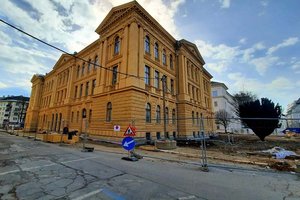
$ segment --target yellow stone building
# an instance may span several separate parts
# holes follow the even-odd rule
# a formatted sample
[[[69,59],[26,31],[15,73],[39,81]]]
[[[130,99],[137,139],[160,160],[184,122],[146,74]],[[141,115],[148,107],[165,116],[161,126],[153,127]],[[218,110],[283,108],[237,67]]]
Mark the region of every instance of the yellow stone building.
[[[199,132],[200,116],[204,117],[205,128],[207,132],[213,131],[214,121],[208,118],[213,118],[210,80],[213,76],[203,67],[205,63],[195,44],[184,40],[176,40],[148,13],[137,2],[133,1],[113,8],[95,31],[100,35],[98,39],[79,52],[72,55],[63,54],[50,72],[45,75],[34,75],[32,79],[32,90],[25,123],[25,131],[42,131],[46,130],[60,132],[64,126],[68,126],[70,130],[75,130],[101,136],[112,137],[121,137],[129,124],[133,124],[137,130],[137,137],[151,139],[170,137],[175,137],[183,139],[197,137]],[[166,77],[166,91],[165,100],[167,124],[166,129],[166,134],[164,134],[163,118],[163,94],[161,78]],[[114,131],[114,125],[121,126],[121,132]]]

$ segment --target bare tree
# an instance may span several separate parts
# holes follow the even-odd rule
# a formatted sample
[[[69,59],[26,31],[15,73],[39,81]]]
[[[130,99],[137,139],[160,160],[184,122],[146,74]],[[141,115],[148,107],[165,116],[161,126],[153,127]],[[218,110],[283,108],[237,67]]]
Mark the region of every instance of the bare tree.
[[[216,124],[222,125],[223,126],[225,130],[225,134],[228,134],[228,141],[230,144],[231,138],[230,140],[230,135],[227,131],[227,129],[229,125],[231,122],[231,117],[230,115],[226,110],[222,109],[218,111],[215,114],[216,120]],[[233,139],[232,140],[233,142]]]
[[[229,125],[231,122],[230,115],[226,110],[222,109],[218,111],[215,114],[216,120],[216,124],[222,125],[224,127],[225,131],[225,133],[227,133],[227,129]]]

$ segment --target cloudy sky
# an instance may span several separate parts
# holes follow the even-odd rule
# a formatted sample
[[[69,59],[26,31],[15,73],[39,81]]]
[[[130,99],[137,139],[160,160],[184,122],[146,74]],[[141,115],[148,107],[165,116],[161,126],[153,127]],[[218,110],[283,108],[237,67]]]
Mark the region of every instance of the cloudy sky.
[[[205,68],[214,76],[213,80],[224,82],[229,88],[231,94],[242,90],[254,92],[259,97],[267,97],[286,108],[287,104],[292,102],[300,97],[300,11],[300,0],[288,0],[284,1],[276,0],[137,0],[141,5],[170,33],[177,39],[185,39],[195,43],[198,47],[206,63]],[[0,10],[0,18],[42,39],[71,53],[79,51],[99,37],[94,31],[104,18],[112,7],[127,2],[122,0],[45,0],[41,1],[35,0],[2,0]],[[44,74],[51,70],[61,53],[42,44],[14,30],[0,22],[0,96],[7,95],[22,95],[29,96],[31,87],[30,79],[34,73]]]

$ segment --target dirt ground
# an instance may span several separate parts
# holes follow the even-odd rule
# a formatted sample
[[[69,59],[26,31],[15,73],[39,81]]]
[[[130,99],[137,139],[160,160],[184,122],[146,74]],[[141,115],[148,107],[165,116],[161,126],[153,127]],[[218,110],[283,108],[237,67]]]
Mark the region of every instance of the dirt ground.
[[[207,155],[208,163],[215,164],[222,164],[245,165],[255,167],[272,168],[284,171],[294,171],[299,172],[300,162],[299,157],[291,159],[275,159],[270,155],[261,153],[260,151],[270,149],[274,147],[280,147],[286,150],[294,151],[296,154],[300,156],[300,137],[295,137],[287,138],[283,136],[270,136],[266,138],[264,142],[260,141],[256,135],[233,135],[234,142],[230,144],[227,141],[227,135],[221,135],[214,140],[210,140],[207,144]],[[144,145],[136,148],[136,152],[142,155],[158,157],[174,160],[201,162],[201,149],[199,144],[179,145],[175,150],[158,150],[154,145]],[[118,145],[103,144],[99,145],[94,143],[94,147],[99,150],[103,150],[127,153]]]
[[[283,136],[269,136],[265,138],[265,141],[260,141],[258,137],[253,135],[232,134],[234,143],[228,143],[227,135],[221,133],[216,139],[208,141],[207,146],[207,155],[208,163],[213,164],[222,164],[245,165],[254,167],[273,168],[279,170],[300,172],[300,136],[287,138]],[[136,148],[136,152],[147,156],[160,157],[165,159],[201,162],[201,149],[199,144],[189,144],[187,145],[178,145],[176,149],[172,150],[159,150],[153,145],[144,145]],[[292,159],[275,159],[269,154],[262,154],[261,151],[270,149],[274,147],[279,147],[295,152],[298,156]],[[120,145],[104,143],[92,143],[89,140],[88,145],[92,145],[95,149],[100,150],[126,154],[126,152]],[[78,143],[72,146],[78,149],[82,147],[82,143]]]
[[[266,138],[263,142],[259,140],[257,136],[253,135],[233,135],[233,143],[228,143],[227,135],[223,134],[214,140],[208,142],[207,147],[207,156],[210,161],[217,162],[235,163],[255,165],[268,168],[274,168],[279,170],[290,171],[295,171],[299,170],[300,164],[300,157],[289,159],[276,159],[269,155],[261,152],[262,150],[266,150],[270,149],[274,147],[280,147],[286,150],[293,151],[300,156],[300,137],[295,137],[287,138],[283,136],[270,136]],[[186,154],[194,157],[199,157],[200,153],[200,147],[195,145],[193,146],[189,145],[185,145],[179,147],[174,151],[182,155]]]

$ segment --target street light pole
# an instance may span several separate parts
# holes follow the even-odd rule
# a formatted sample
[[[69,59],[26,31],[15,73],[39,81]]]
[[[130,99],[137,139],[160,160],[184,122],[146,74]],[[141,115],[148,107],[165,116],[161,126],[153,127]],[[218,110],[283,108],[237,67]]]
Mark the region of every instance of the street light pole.
[[[165,103],[165,99],[166,83],[166,76],[162,76],[161,81],[162,81],[163,91],[163,115],[164,119],[163,117],[164,121],[163,119],[164,133],[164,137],[166,140],[166,112]]]

